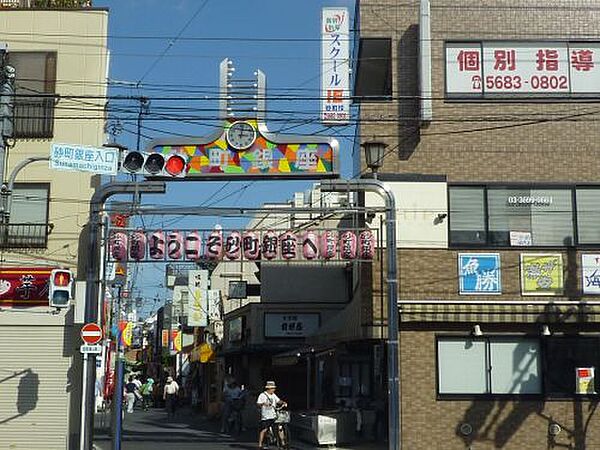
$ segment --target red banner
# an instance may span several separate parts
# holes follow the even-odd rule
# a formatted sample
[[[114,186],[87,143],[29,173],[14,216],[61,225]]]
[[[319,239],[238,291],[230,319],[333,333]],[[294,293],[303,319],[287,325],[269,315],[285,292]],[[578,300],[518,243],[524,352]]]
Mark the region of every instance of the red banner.
[[[47,306],[49,302],[48,299],[48,286],[52,268],[11,268],[0,268],[0,306],[7,306],[23,307],[32,306]]]

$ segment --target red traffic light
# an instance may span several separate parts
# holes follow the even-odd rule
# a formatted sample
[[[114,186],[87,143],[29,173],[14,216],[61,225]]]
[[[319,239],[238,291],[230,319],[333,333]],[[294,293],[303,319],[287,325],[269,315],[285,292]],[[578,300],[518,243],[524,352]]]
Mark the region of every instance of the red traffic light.
[[[181,175],[185,171],[187,163],[186,159],[182,156],[178,154],[174,154],[169,156],[165,164],[165,170],[169,175],[173,176],[177,176]]]
[[[69,286],[69,285],[71,281],[71,272],[69,271],[56,271],[54,274],[53,278],[53,282],[54,286],[60,287],[64,287]]]

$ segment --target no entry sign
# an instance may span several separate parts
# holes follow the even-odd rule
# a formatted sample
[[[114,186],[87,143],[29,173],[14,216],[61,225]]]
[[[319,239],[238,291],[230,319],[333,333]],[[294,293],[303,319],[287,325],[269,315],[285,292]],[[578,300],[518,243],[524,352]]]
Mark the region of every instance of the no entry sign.
[[[102,330],[98,324],[92,323],[88,323],[83,326],[81,330],[81,337],[84,343],[91,345],[98,343],[103,338],[103,334]]]

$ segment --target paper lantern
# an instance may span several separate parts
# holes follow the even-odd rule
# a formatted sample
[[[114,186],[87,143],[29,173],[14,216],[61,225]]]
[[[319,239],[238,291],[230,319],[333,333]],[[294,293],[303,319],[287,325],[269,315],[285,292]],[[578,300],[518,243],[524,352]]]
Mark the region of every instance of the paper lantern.
[[[341,234],[340,241],[340,255],[342,259],[355,259],[357,252],[357,238],[356,234],[352,231],[346,231]]]
[[[289,260],[293,259],[297,257],[297,238],[295,234],[289,231],[282,235],[280,240],[281,246],[281,255],[284,259]]]
[[[129,251],[130,259],[134,260],[139,261],[144,259],[146,254],[146,248],[147,240],[146,236],[144,232],[138,230],[132,233],[131,234],[129,240]]]
[[[112,258],[118,261],[125,261],[127,258],[127,247],[128,239],[127,234],[121,231],[112,233],[110,241],[110,250]]]
[[[260,240],[258,236],[255,232],[248,231],[243,233],[243,245],[244,257],[249,260],[255,260],[259,259],[260,255]]]
[[[359,255],[360,259],[371,260],[374,258],[375,248],[375,241],[374,236],[371,230],[365,230],[360,233],[359,238]]]
[[[241,250],[242,240],[241,235],[238,231],[233,231],[227,237],[225,243],[225,255],[228,259],[232,260],[236,260],[240,258],[241,254]]]
[[[165,255],[165,245],[166,247],[165,238],[165,234],[162,230],[158,230],[150,234],[149,239],[149,253],[151,259],[160,260],[164,259]]]
[[[262,251],[263,257],[269,260],[275,259],[277,255],[278,239],[276,233],[272,231],[268,231],[263,235],[262,244]]]
[[[318,237],[316,233],[312,231],[307,231],[304,236],[302,243],[302,249],[304,258],[310,260],[315,259],[318,255]]]
[[[218,230],[215,230],[210,233],[206,242],[205,254],[208,259],[214,260],[221,259],[223,251],[223,240],[222,231]]]
[[[170,231],[167,236],[167,255],[169,259],[174,260],[179,260],[183,257],[184,247],[184,238],[183,234],[177,231]]]
[[[322,233],[320,241],[320,252],[321,258],[326,259],[330,259],[334,258],[337,254],[337,249],[338,235],[336,231],[331,230],[327,230]]]
[[[202,241],[200,233],[196,231],[193,231],[188,233],[185,237],[185,244],[184,242],[185,250],[185,255],[186,259],[191,260],[198,260],[201,255],[201,245]]]

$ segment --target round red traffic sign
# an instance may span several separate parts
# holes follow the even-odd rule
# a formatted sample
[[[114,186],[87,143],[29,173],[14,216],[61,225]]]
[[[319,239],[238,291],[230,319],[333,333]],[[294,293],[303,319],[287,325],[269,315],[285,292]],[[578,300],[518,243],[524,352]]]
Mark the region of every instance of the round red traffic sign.
[[[91,345],[95,344],[102,340],[103,334],[101,327],[95,323],[88,323],[83,326],[81,330],[81,337],[84,343]]]

